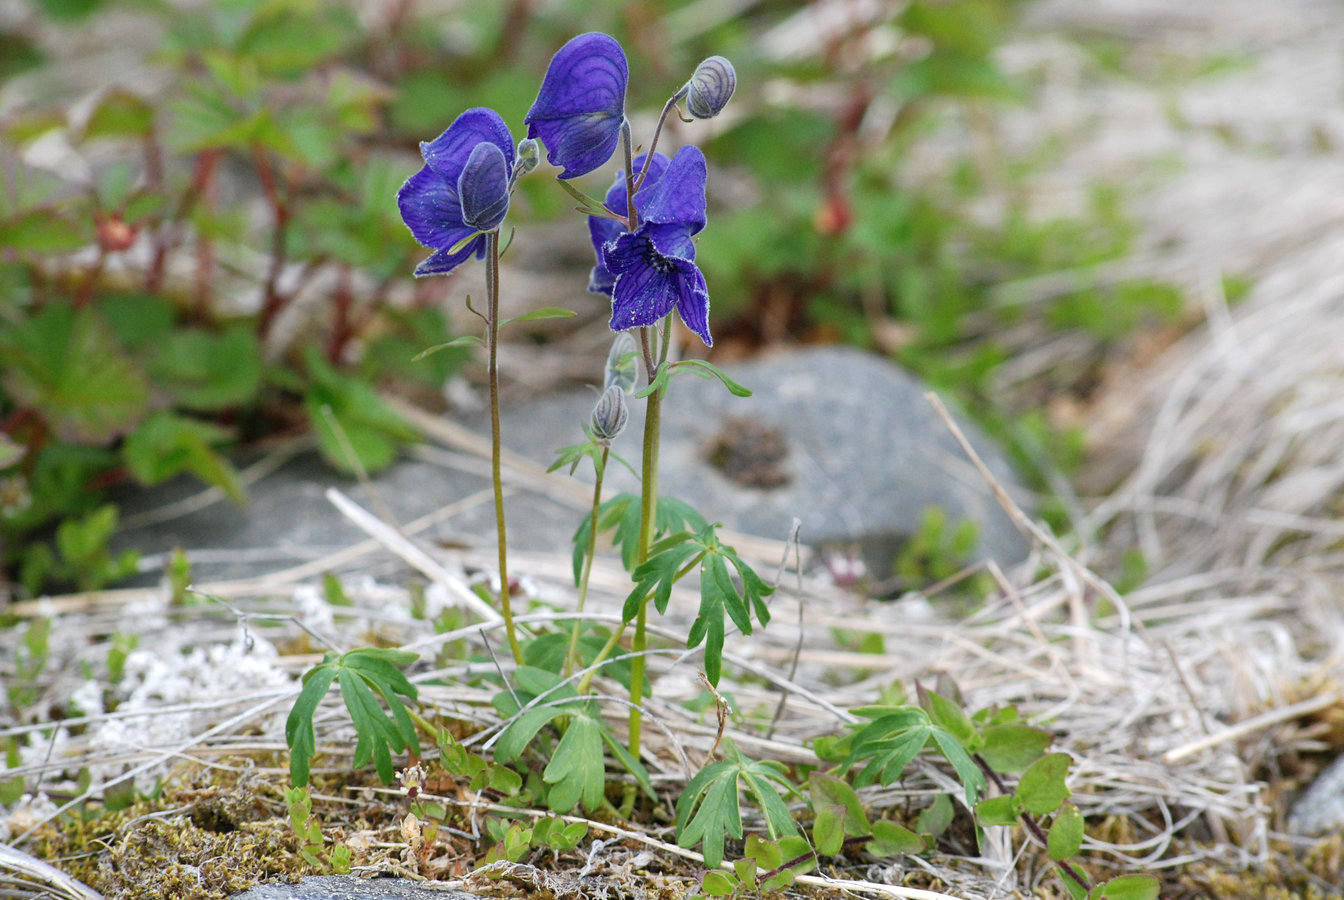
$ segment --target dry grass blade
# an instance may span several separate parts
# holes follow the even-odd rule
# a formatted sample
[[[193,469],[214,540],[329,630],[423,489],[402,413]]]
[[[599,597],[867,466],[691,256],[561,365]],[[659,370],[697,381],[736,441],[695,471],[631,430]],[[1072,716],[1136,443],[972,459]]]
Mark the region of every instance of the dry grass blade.
[[[16,898],[50,898],[54,900],[102,900],[102,895],[50,865],[13,847],[0,843],[0,896]]]

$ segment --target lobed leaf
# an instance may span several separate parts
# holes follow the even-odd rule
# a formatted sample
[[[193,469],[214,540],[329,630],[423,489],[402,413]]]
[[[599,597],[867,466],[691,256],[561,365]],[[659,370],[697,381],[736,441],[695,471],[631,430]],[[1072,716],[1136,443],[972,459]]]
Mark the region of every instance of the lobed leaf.
[[[568,812],[579,802],[590,811],[596,809],[603,800],[605,785],[605,770],[603,758],[602,723],[591,703],[570,708],[571,717],[549,763],[541,775],[544,781],[552,786],[547,794],[547,804],[555,812]]]
[[[317,708],[326,694],[337,673],[336,666],[324,662],[304,675],[302,688],[286,720],[285,737],[291,752],[290,766],[291,784],[296,788],[301,788],[309,782],[310,762],[316,751],[315,733],[313,719]]]

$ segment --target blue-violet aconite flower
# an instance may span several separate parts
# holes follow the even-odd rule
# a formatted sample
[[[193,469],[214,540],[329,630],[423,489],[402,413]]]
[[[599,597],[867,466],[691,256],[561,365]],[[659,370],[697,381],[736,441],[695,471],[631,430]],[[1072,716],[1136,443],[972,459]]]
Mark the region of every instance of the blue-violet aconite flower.
[[[709,299],[705,279],[694,262],[695,246],[692,237],[706,226],[706,161],[699,149],[689,145],[681,147],[654,184],[644,184],[636,195],[639,226],[635,231],[622,233],[601,247],[601,264],[612,277],[613,308],[610,327],[617,331],[656,323],[675,308],[685,325],[709,346],[713,346],[708,325]]]
[[[603,165],[614,153],[624,118],[624,104],[629,75],[625,54],[616,40],[603,33],[591,32],[571,38],[553,57],[536,100],[525,117],[529,137],[540,138],[546,147],[548,162],[563,169],[559,178],[570,179],[584,175]]]
[[[407,180],[396,196],[403,220],[419,243],[436,251],[416,267],[415,276],[446,274],[473,256],[484,257],[486,243],[483,234],[469,240],[477,232],[495,230],[507,212],[509,187],[514,157],[514,144],[506,125],[496,111],[476,107],[461,114],[437,139],[420,144],[426,165]]]

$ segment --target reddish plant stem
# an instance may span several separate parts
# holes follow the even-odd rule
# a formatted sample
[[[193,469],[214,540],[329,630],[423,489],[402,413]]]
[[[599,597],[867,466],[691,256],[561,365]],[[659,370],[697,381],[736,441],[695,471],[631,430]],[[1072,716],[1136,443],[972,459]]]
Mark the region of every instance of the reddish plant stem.
[[[271,160],[260,147],[254,147],[252,154],[255,168],[265,196],[271,208],[273,223],[270,264],[263,291],[262,307],[257,323],[257,334],[264,342],[276,318],[291,298],[278,292],[278,283],[286,262],[289,212],[280,174],[276,170]]]

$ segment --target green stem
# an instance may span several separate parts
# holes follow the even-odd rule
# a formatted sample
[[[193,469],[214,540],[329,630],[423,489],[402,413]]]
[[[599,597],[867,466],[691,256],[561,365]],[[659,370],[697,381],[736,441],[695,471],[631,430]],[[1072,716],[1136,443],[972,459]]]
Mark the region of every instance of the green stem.
[[[662,390],[654,390],[647,398],[642,457],[641,518],[637,562],[641,564],[647,561],[655,532],[658,473],[659,442]],[[629,725],[629,750],[638,759],[640,745],[642,722],[641,704],[645,669],[647,602],[647,597],[641,599],[636,617],[632,648],[636,655],[632,658]],[[649,381],[653,381],[658,373],[656,369],[649,371]],[[645,338],[647,347],[647,328]]]
[[[499,232],[495,231],[487,234],[487,264],[486,269],[488,349],[488,374],[492,436],[492,475],[497,533],[501,609],[512,656],[516,664],[522,665],[523,657],[513,621],[507,563],[507,548],[505,514],[503,498],[498,370],[499,289]]]
[[[591,571],[595,556],[605,467],[610,453],[610,445],[603,443],[600,461],[595,464],[595,481],[587,548],[580,579],[576,609],[576,613],[582,613],[585,605]],[[567,679],[577,664],[577,647],[580,629],[580,620],[576,618],[571,633],[569,647],[566,655],[564,674]]]

